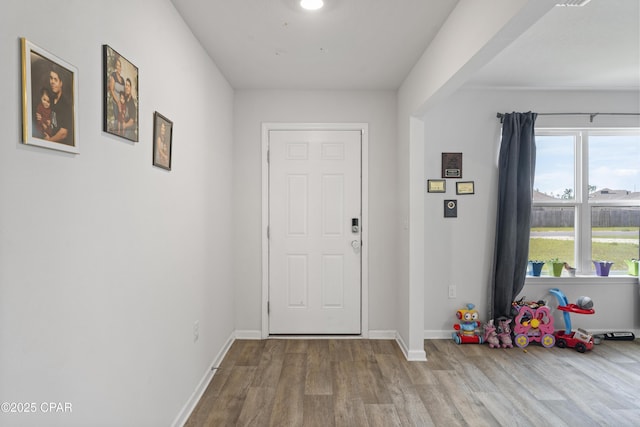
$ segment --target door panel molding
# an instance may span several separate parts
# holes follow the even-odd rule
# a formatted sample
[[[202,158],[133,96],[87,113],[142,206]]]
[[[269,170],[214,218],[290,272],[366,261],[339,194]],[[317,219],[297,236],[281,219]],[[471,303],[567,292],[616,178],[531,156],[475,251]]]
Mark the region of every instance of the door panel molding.
[[[269,214],[269,161],[268,157],[269,143],[269,132],[277,130],[338,131],[351,130],[362,131],[361,172],[361,194],[362,200],[361,237],[362,241],[361,254],[361,337],[368,338],[369,328],[368,295],[369,291],[368,270],[368,160],[368,123],[262,123],[262,157],[261,161],[262,169],[262,226],[261,230],[262,252],[262,288],[261,305],[262,317],[261,334],[263,339],[268,338],[269,332],[268,298],[269,294],[269,242],[268,238]],[[341,154],[328,145],[325,153],[330,156],[337,156]],[[297,150],[291,155],[301,155],[303,150]]]

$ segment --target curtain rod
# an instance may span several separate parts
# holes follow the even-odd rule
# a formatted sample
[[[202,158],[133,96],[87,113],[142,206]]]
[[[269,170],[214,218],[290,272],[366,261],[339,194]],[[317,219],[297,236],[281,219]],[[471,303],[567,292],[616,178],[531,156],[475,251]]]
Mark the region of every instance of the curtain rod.
[[[537,113],[537,115],[588,115],[590,118],[590,122],[592,123],[595,117],[599,115],[640,115],[640,113]],[[500,123],[503,123],[504,113],[497,113],[496,117],[500,119]]]

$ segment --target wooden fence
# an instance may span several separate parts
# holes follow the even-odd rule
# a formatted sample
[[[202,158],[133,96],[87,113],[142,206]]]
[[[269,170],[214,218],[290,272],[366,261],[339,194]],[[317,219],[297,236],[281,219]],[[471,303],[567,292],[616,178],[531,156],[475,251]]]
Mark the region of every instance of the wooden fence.
[[[592,211],[592,227],[640,227],[640,207],[619,208],[595,207]],[[575,223],[574,208],[562,208],[534,207],[532,211],[531,224],[532,227],[574,227]]]

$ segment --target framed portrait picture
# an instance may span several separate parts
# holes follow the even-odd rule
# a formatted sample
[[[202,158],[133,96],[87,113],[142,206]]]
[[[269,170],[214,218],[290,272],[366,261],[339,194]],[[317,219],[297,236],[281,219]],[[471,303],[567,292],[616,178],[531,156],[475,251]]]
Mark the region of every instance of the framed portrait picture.
[[[74,66],[21,37],[22,81],[22,98],[23,134],[22,143],[78,154],[79,150],[77,108],[78,104],[78,71]]]
[[[103,45],[103,131],[135,142],[139,141],[139,128],[138,119],[139,115],[138,96],[138,68],[108,45]]]
[[[446,191],[446,181],[444,180],[440,180],[430,179],[428,180],[427,181],[427,191],[430,193],[445,193]]]
[[[168,119],[156,111],[154,114],[153,150],[153,165],[167,170],[171,170],[172,150],[172,134],[173,122]]]
[[[466,181],[462,182],[457,182],[456,185],[456,194],[461,195],[470,194],[474,194],[475,192],[474,185],[474,181]]]

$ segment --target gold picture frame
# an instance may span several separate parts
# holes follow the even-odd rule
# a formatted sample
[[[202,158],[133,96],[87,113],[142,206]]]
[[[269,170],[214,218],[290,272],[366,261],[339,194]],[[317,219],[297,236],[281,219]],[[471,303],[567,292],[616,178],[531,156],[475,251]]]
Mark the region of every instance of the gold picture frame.
[[[430,193],[445,193],[446,191],[446,180],[442,180],[431,179],[427,180],[427,191]]]
[[[460,182],[456,182],[456,194],[459,195],[464,195],[475,194],[475,188],[474,181],[462,181]]]
[[[78,69],[72,65],[29,41],[20,37],[22,68],[22,142],[27,145],[32,145],[70,153],[79,154],[78,121],[77,115],[78,97]]]

